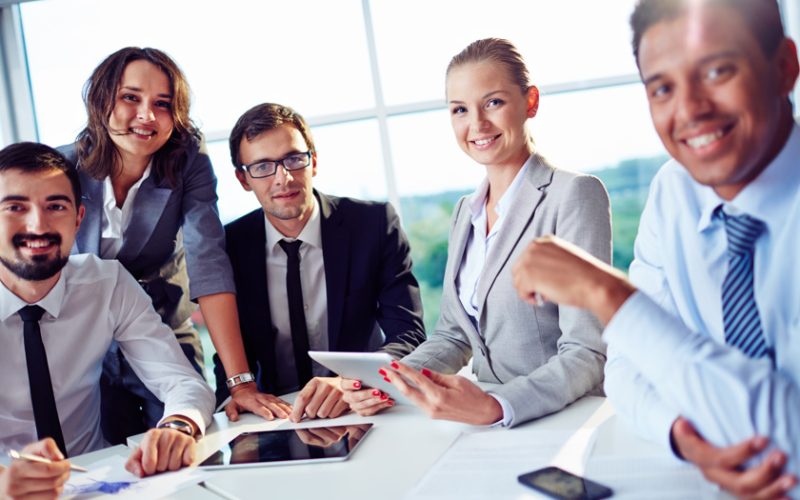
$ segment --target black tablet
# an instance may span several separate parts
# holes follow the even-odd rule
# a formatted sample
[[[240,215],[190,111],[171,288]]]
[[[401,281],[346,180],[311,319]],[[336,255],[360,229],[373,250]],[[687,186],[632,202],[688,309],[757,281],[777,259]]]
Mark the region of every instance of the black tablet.
[[[362,440],[373,424],[368,423],[356,425],[313,427],[299,429],[256,432],[246,432],[239,435],[200,464],[204,468],[222,468],[296,464],[319,463],[346,460],[355,448]]]

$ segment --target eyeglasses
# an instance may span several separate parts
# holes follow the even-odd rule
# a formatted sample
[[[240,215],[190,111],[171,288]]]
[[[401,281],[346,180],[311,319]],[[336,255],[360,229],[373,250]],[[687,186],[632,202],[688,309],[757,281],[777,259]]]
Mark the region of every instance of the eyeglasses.
[[[293,153],[279,160],[260,161],[249,165],[242,165],[242,168],[248,172],[252,178],[262,178],[271,176],[276,174],[279,164],[287,171],[293,171],[305,168],[311,164],[312,151],[308,151],[303,153]]]

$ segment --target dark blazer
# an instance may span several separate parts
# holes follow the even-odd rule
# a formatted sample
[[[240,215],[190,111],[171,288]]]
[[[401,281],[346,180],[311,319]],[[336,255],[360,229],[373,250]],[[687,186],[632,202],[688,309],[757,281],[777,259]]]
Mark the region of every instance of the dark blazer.
[[[189,299],[224,292],[235,292],[230,265],[224,250],[224,234],[217,210],[216,180],[209,158],[197,141],[188,150],[186,163],[179,173],[176,186],[170,186],[166,179],[158,179],[154,172],[142,183],[135,199],[135,205],[117,259],[143,286],[153,300],[154,306],[165,322],[173,328],[180,326],[190,315],[195,308]],[[82,200],[86,213],[76,238],[73,253],[91,253],[99,255],[102,230],[104,180],[96,180],[83,172],[78,164],[82,193]],[[76,162],[74,145],[59,148],[71,161]]]
[[[411,270],[410,247],[391,204],[333,197],[314,191],[320,209],[321,233],[327,294],[329,347],[333,351],[369,351],[369,342],[378,324],[386,337],[382,349],[400,358],[425,340],[419,286]],[[227,251],[232,265],[237,292],[237,302],[243,340],[250,368],[257,376],[258,386],[262,391],[274,393],[277,376],[275,357],[275,334],[270,315],[267,285],[265,220],[263,210],[258,209],[225,226]],[[224,371],[215,356],[218,400],[227,395]]]

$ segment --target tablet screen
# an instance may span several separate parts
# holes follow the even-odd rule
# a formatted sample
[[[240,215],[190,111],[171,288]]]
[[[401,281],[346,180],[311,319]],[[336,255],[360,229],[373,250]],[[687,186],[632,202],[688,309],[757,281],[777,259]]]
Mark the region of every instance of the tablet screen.
[[[358,425],[317,427],[288,430],[278,430],[259,432],[245,432],[235,438],[199,465],[203,467],[216,467],[306,463],[344,460],[363,438],[373,424],[362,424]]]

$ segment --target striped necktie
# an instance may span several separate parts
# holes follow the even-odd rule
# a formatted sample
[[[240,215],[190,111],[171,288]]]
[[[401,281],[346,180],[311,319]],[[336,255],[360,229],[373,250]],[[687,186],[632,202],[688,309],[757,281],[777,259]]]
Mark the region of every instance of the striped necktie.
[[[753,266],[755,242],[764,229],[764,223],[747,215],[734,216],[726,214],[720,209],[718,213],[725,223],[728,243],[728,270],[722,285],[722,298],[723,320],[726,343],[737,348],[750,357],[757,358],[770,354],[766,344],[762,329],[762,325],[754,294],[754,276]]]

